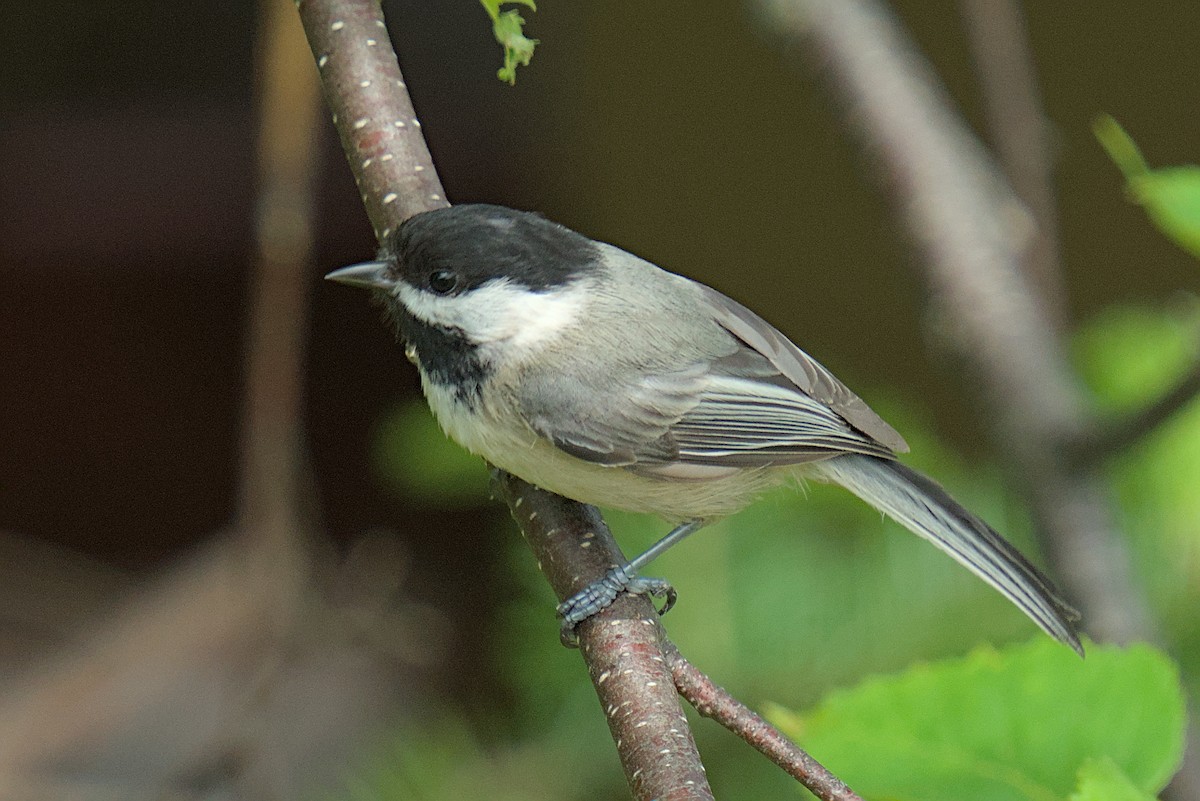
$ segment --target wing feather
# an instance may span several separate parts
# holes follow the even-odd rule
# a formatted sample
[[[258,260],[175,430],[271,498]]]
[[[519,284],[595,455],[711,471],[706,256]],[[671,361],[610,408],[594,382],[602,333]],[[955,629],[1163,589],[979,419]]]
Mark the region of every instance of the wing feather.
[[[893,452],[901,453],[910,450],[902,436],[897,432],[823,366],[805,353],[780,332],[752,311],[711,287],[698,284],[713,315],[719,324],[758,354],[764,357],[799,389],[814,399],[824,403],[854,427]]]
[[[585,366],[563,372],[549,371],[535,380],[529,375],[522,387],[521,409],[532,428],[567,453],[592,463],[662,475],[689,465],[702,469],[756,467],[818,461],[850,452],[891,459],[896,451],[908,450],[904,440],[835,377],[760,318],[738,303],[703,285],[695,284],[727,343],[725,350],[673,372],[635,375],[617,385]]]
[[[671,427],[670,433],[678,448],[680,459],[694,463],[736,466],[756,466],[814,461],[849,452],[869,454],[888,458],[892,454],[886,447],[857,431],[827,406],[800,392],[761,381],[710,374],[710,384],[696,405]]]

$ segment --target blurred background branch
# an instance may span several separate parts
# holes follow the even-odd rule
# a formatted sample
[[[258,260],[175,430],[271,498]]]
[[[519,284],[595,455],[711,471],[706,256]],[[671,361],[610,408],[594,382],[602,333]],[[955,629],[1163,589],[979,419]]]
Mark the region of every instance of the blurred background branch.
[[[383,617],[394,630],[405,622],[386,597],[403,579],[389,576],[382,587],[340,567],[328,551],[314,551],[314,504],[303,425],[305,356],[312,261],[318,89],[291,2],[263,0],[259,52],[256,256],[248,324],[239,499],[234,526],[148,581],[122,583],[120,599],[95,620],[98,608],[75,611],[89,625],[0,696],[0,794],[7,798],[208,798],[223,794],[266,799],[296,797],[312,784],[328,784],[337,777],[341,762],[395,713],[400,696],[391,681],[414,654],[358,643]],[[65,597],[113,583],[97,565],[75,576],[73,588],[54,590]],[[376,546],[375,557],[402,575],[403,563]],[[354,621],[354,612],[372,606],[374,622]],[[60,556],[34,563],[45,570],[67,564]]]
[[[1020,259],[1036,297],[1050,321],[1059,332],[1066,323],[1067,305],[1059,256],[1058,215],[1053,187],[1055,154],[1050,126],[1041,106],[1036,71],[1023,12],[1019,0],[960,0],[960,9],[986,113],[988,136],[1001,169],[1030,218],[1030,226],[1024,233],[1025,248]]]
[[[309,55],[295,29],[293,8],[286,3],[263,0],[259,59],[256,245],[257,270],[253,273],[248,318],[243,446],[239,519],[243,527],[258,531],[285,550],[288,539],[298,543],[302,532],[311,534],[313,490],[303,424],[305,361],[310,302],[310,278],[314,270],[313,249],[318,130],[319,90]]]
[[[779,24],[810,49],[821,73],[847,105],[853,129],[884,166],[889,186],[922,256],[919,263],[932,290],[935,311],[944,322],[944,343],[966,363],[994,420],[993,436],[1009,460],[1011,474],[1028,496],[1053,567],[1084,614],[1086,630],[1103,640],[1159,639],[1143,600],[1129,573],[1130,561],[1110,515],[1111,501],[1097,475],[1079,470],[1066,458],[1071,446],[1095,426],[1089,403],[1067,360],[1065,350],[1022,266],[1032,234],[1032,220],[992,165],[992,160],[946,102],[940,85],[881,4],[869,1],[781,0],[768,4]]]
[[[1102,423],[1091,439],[1080,443],[1081,452],[1080,457],[1084,464],[1091,464],[1120,453],[1155,431],[1174,416],[1191,404],[1200,394],[1200,347],[1193,347],[1191,358],[1192,364],[1176,379],[1175,383],[1155,399],[1138,409]]]
[[[1020,199],[997,172],[990,157],[953,110],[936,78],[884,6],[871,0],[769,0],[764,4],[781,30],[808,48],[821,73],[846,105],[851,126],[884,167],[907,228],[922,253],[919,263],[932,289],[935,312],[944,320],[944,345],[963,359],[993,417],[992,435],[1006,458],[1009,475],[1027,497],[1045,550],[1068,595],[1081,607],[1084,629],[1105,642],[1162,641],[1162,634],[1134,574],[1129,548],[1113,517],[1114,499],[1097,470],[1072,458],[1078,446],[1094,435],[1100,424],[1067,355],[1053,311],[1061,307],[1060,273],[1054,248],[1056,225],[1043,123],[1019,10],[1011,4],[964,3],[1001,161],[1024,194]],[[1200,787],[1200,753],[1194,747],[1174,786],[1179,798],[1193,798]]]

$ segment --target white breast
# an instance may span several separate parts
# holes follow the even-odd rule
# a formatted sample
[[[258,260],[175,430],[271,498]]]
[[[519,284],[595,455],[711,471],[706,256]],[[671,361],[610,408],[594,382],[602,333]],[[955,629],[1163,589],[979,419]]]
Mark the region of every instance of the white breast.
[[[659,516],[672,522],[694,519],[716,519],[735,513],[768,488],[788,479],[788,473],[766,469],[744,470],[711,470],[666,466],[654,475],[639,474],[623,468],[599,466],[566,454],[526,426],[514,410],[500,410],[483,405],[475,412],[455,398],[453,391],[428,381],[422,373],[427,399],[445,433],[463,447],[500,468],[546,490],[584,503]]]

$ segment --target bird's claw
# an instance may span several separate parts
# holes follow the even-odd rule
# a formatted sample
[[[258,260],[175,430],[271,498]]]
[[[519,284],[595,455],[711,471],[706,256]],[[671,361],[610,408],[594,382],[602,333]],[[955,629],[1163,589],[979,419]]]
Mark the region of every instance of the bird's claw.
[[[634,594],[644,594],[665,599],[663,606],[657,611],[660,616],[671,610],[677,599],[677,593],[671,584],[664,579],[638,576],[624,566],[613,568],[602,577],[559,604],[556,610],[561,619],[560,636],[564,646],[578,647],[577,627],[581,622],[611,605],[622,591]]]

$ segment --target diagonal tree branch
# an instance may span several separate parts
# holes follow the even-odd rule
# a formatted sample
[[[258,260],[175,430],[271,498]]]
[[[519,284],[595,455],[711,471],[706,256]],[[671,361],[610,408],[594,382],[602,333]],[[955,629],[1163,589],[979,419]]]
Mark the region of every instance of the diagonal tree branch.
[[[635,798],[708,799],[712,797],[689,726],[682,710],[664,653],[665,637],[649,597],[622,594],[611,607],[578,625],[580,647]],[[596,508],[568,502],[502,471],[495,471],[494,485],[500,497],[507,502],[543,572],[561,601],[566,599],[614,566],[626,561]]]
[[[416,213],[449,205],[421,133],[376,0],[300,0],[298,7],[346,155],[378,239],[386,237],[400,222]],[[654,608],[646,598],[625,597],[579,627],[580,646],[614,736],[625,773],[637,799],[712,799],[700,759],[665,665]],[[534,488],[501,472],[496,483],[559,598],[567,597],[624,559],[596,510]]]
[[[1091,439],[1082,443],[1080,457],[1083,464],[1092,464],[1104,458],[1115,454],[1132,445],[1157,428],[1200,396],[1200,360],[1196,360],[1161,396],[1139,409],[1099,427]]]
[[[701,714],[716,721],[757,750],[798,781],[822,801],[863,801],[845,783],[803,750],[786,738],[782,733],[719,686],[682,656],[674,644],[668,642],[664,648],[677,691]]]
[[[675,693],[687,700],[701,715],[712,718],[775,763],[823,801],[862,801],[841,780],[686,660],[666,635],[648,597],[621,595],[613,606],[613,619],[590,618],[578,627],[589,671],[619,751],[625,765],[649,765],[626,775],[637,798],[711,798],[700,763],[689,760],[695,744]],[[583,565],[593,574],[625,560],[598,512],[592,507],[575,504],[563,507],[556,497],[501,471],[494,471],[494,484],[499,495],[508,502],[532,549],[539,555],[541,568],[562,601],[590,583],[576,572]],[[631,661],[622,655],[639,652],[649,653],[650,659]]]
[[[383,239],[396,225],[415,214],[449,205],[427,148],[388,35],[380,4],[369,0],[299,0],[297,8],[317,66],[327,104],[377,239]]]

